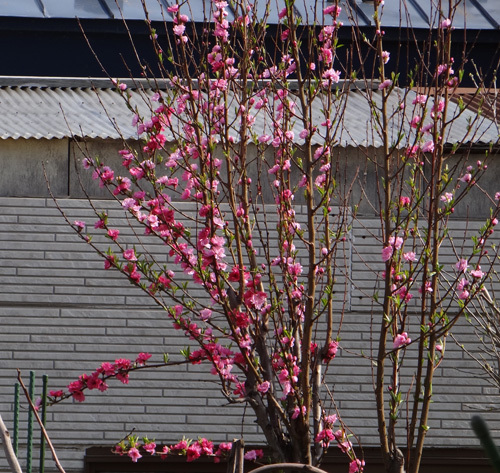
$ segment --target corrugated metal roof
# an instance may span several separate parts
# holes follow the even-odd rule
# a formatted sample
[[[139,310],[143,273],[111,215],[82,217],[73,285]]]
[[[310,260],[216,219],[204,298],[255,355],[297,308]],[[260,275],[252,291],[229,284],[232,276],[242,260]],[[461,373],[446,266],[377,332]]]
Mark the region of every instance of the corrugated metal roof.
[[[122,19],[122,15],[126,20],[144,20],[144,15],[141,0],[0,0],[0,16],[40,18]],[[435,0],[388,0],[384,4],[382,22],[384,27],[405,27],[410,25],[414,28],[428,28],[431,24],[435,28],[439,22],[439,14]],[[458,29],[464,28],[473,29],[498,29],[500,21],[500,2],[496,0],[462,0],[456,8],[454,26]],[[360,26],[373,26],[373,2],[364,0],[344,0],[339,3],[344,7],[340,19],[346,24],[350,24],[350,17],[355,17]],[[329,1],[297,0],[295,4],[297,14],[301,16],[304,24],[311,24],[321,15],[323,7],[329,4]],[[150,19],[154,21],[171,21],[172,17],[167,11],[168,6],[175,4],[176,0],[145,0]],[[190,0],[182,7],[193,21],[201,22],[210,16],[211,0]],[[261,1],[257,2],[258,11],[264,15],[266,8],[270,7],[268,23],[278,22],[278,12],[285,4],[285,0],[276,0],[269,2]],[[230,15],[227,20],[233,20]]]
[[[121,96],[106,79],[76,79],[10,78],[0,77],[0,138],[27,139],[59,139],[71,137],[113,139],[138,139],[136,128],[131,123],[132,115]],[[372,113],[365,95],[370,94],[374,103],[381,103],[381,94],[377,89],[365,91],[353,88],[345,102],[339,102],[332,105],[342,119],[338,134],[339,146],[382,146],[382,142],[371,124]],[[458,104],[449,103],[448,116],[458,116],[448,128],[445,143],[454,143],[468,136],[465,141],[481,145],[498,142],[499,132],[494,122],[484,117],[474,122],[477,116],[474,111],[464,110],[460,115]],[[395,89],[389,96],[387,103],[388,110],[398,110],[404,102],[407,115],[399,121],[395,119],[390,123],[392,139],[396,143],[400,132],[410,136],[414,131],[409,124],[414,106],[412,102],[417,92]],[[133,81],[129,79],[122,82],[128,83],[131,102],[137,106],[141,114],[147,115],[149,108],[147,97],[152,94],[145,81]],[[272,133],[272,124],[267,114],[257,111],[254,129],[257,134]],[[322,123],[325,119],[323,112],[325,106],[318,98],[312,105],[313,123]],[[297,138],[302,129],[298,122],[293,130]],[[322,144],[321,136],[315,134],[315,144]],[[229,113],[235,116],[234,107],[228,107]],[[167,141],[173,137],[166,131]],[[432,106],[431,98],[428,107]]]

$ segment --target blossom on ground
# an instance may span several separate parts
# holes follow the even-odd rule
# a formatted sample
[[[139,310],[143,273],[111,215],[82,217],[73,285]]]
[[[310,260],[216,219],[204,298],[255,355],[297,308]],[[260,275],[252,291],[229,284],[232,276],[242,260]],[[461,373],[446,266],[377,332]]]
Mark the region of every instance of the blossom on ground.
[[[138,460],[138,459],[142,458],[142,456],[139,451],[136,447],[134,447],[128,450],[127,455],[131,458],[133,462],[137,462]]]
[[[152,455],[154,455],[156,452],[156,443],[153,441],[149,441],[151,442],[145,442],[144,446],[143,447],[145,451]]]
[[[251,450],[245,453],[244,455],[244,459],[250,461],[254,461],[258,459],[263,458],[264,455],[262,450],[258,449],[260,450]]]

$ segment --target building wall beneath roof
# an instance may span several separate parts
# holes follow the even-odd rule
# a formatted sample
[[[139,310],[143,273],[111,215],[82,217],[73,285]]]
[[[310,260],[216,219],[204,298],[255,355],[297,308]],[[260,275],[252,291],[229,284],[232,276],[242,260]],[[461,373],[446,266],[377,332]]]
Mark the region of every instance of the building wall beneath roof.
[[[25,174],[42,159],[46,159],[58,195],[79,197],[71,160],[72,147],[66,141],[38,140],[34,142],[7,140],[2,145],[0,156],[10,175],[19,177],[17,190],[2,172],[2,190],[0,206],[0,411],[8,426],[12,427],[13,384],[19,367],[26,382],[30,369],[37,372],[39,385],[42,374],[49,374],[49,389],[60,389],[84,372],[92,371],[102,362],[124,357],[133,358],[142,351],[153,353],[153,360],[161,361],[163,353],[169,353],[172,360],[180,358],[179,351],[189,342],[172,328],[165,314],[152,305],[150,299],[134,288],[125,284],[118,274],[103,269],[103,262],[73,233],[47,194],[39,170]],[[243,434],[248,445],[263,441],[249,412],[237,406],[227,406],[218,389],[216,380],[201,367],[181,365],[173,369],[134,373],[128,387],[115,382],[107,393],[89,393],[86,403],[65,402],[49,409],[48,429],[63,464],[69,470],[82,470],[85,447],[111,445],[135,428],[137,433],[156,438],[158,442],[172,443],[183,437],[207,436],[216,442],[230,440]],[[380,260],[380,244],[376,238],[377,221],[366,216],[359,224],[355,223],[349,245],[356,244],[357,252],[350,249],[348,265],[357,284],[338,294],[337,311],[348,301],[344,316],[340,354],[330,368],[328,382],[344,420],[366,446],[376,446],[378,437],[372,390],[372,365],[368,359],[372,340],[376,335],[377,314],[372,316],[373,273],[367,270],[366,262],[377,265]],[[485,383],[477,367],[451,339],[446,347],[447,357],[436,374],[428,444],[432,446],[467,447],[479,445],[470,432],[469,419],[479,408],[498,404],[498,392]],[[94,217],[84,198],[62,198],[59,202],[70,222],[77,219],[92,222]],[[110,157],[121,147],[119,143],[93,143],[91,153]],[[466,321],[455,330],[460,343],[476,343]],[[499,440],[500,413],[488,411],[487,418]],[[121,216],[121,210],[109,201],[96,201],[97,208],[109,208],[110,216]],[[132,244],[132,233],[122,218],[117,225],[125,242]],[[465,230],[465,222],[457,219],[451,229],[459,237]],[[444,251],[442,264],[454,264],[454,253]],[[25,438],[26,411],[22,410],[22,445]],[[158,245],[150,248],[164,258],[164,246]],[[19,186],[22,176],[30,176],[31,185]],[[349,160],[354,160],[360,151],[350,150]],[[0,458],[0,471],[7,471],[6,462]],[[106,246],[106,239],[96,240]]]

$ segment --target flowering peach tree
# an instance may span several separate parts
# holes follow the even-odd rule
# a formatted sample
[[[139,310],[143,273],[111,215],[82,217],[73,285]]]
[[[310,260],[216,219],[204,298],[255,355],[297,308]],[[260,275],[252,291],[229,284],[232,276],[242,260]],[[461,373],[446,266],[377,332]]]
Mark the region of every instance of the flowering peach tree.
[[[415,93],[410,87],[398,87],[399,76],[390,70],[392,52],[384,49],[383,2],[375,0],[373,37],[368,37],[351,25],[356,39],[353,53],[375,57],[375,72],[355,71],[351,62],[342,63],[337,56],[340,6],[335,2],[313,12],[318,25],[304,28],[291,0],[280,9],[273,52],[268,50],[267,17],[245,2],[212,2],[210,16],[202,31],[191,25],[189,4],[176,4],[167,9],[172,21],[166,36],[151,28],[151,40],[168,85],[143,91],[143,113],[124,82],[115,81],[116,89],[129,106],[132,120],[143,143],[139,150],[127,143],[121,151],[123,169],[113,169],[94,156],[85,156],[84,163],[100,186],[106,188],[133,222],[137,245],[126,244],[106,211],[95,208],[95,222],[69,221],[78,234],[103,257],[106,270],[119,272],[134,285],[146,292],[165,312],[175,328],[190,340],[181,363],[206,364],[217,379],[227,401],[251,406],[274,461],[319,465],[327,449],[334,443],[348,456],[350,473],[363,470],[364,462],[355,455],[349,431],[337,411],[333,393],[325,387],[327,371],[335,364],[341,342],[340,329],[348,307],[334,298],[358,283],[349,274],[353,227],[366,225],[358,209],[369,208],[378,225],[379,262],[365,264],[375,280],[372,311],[378,326],[370,359],[374,366],[374,389],[381,448],[387,471],[418,471],[429,417],[433,374],[444,358],[446,336],[481,290],[486,268],[481,269],[490,237],[497,223],[498,203],[469,250],[451,240],[447,228],[453,214],[488,167],[483,161],[469,163],[466,145],[480,127],[480,116],[472,120],[466,133],[448,148],[449,130],[465,111],[465,105],[452,103],[462,75],[454,70],[450,50],[453,10],[435,10],[435,42],[430,46],[439,63]],[[344,124],[344,112],[353,90],[365,98],[367,114],[359,119],[382,144],[381,153],[366,153],[365,165],[373,178],[374,198],[356,176],[350,180],[343,171],[342,140],[352,132]],[[120,359],[81,376],[64,390],[50,392],[53,402],[70,397],[83,402],[86,390],[106,391],[111,377],[127,384],[134,370],[173,364],[167,358],[154,364],[147,353],[140,353],[136,360]],[[208,454],[220,460],[232,447],[225,443],[216,448],[205,438],[196,441],[184,440],[159,452],[163,455],[184,454],[189,461]],[[145,453],[156,453],[155,441],[129,436],[114,448],[136,461]],[[440,261],[440,249],[451,244],[456,260],[449,266]],[[167,261],[146,248],[149,240],[161,241]],[[110,240],[106,249],[91,238],[100,231]],[[410,354],[418,360],[410,374],[402,368]],[[263,452],[247,451],[247,459],[259,459]],[[192,288],[203,290],[207,298],[194,297]],[[405,457],[398,446],[409,447]]]

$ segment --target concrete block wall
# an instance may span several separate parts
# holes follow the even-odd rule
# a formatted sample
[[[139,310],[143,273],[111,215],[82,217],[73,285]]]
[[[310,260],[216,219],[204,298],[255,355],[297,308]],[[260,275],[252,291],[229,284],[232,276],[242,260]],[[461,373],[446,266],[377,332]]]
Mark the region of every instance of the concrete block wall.
[[[93,185],[91,195],[101,197],[105,195],[85,173],[79,176],[72,158],[80,156],[79,144],[65,140],[3,140],[1,149],[0,198],[0,411],[8,425],[12,425],[13,387],[19,367],[26,382],[32,369],[36,371],[40,387],[42,374],[49,374],[49,389],[63,388],[84,372],[93,371],[100,363],[124,357],[133,359],[141,350],[153,354],[152,361],[161,361],[165,352],[172,360],[180,359],[179,352],[188,342],[172,328],[166,316],[139,290],[125,283],[118,273],[104,270],[102,260],[73,233],[49,197],[39,161],[45,162],[51,185],[70,221],[85,220],[91,225],[95,218],[79,185],[80,178],[86,187]],[[48,428],[63,464],[68,471],[82,471],[84,448],[95,445],[110,446],[132,430],[166,443],[174,443],[185,435],[190,438],[206,436],[217,442],[231,440],[243,434],[248,445],[262,441],[250,411],[227,405],[219,392],[216,378],[206,373],[202,367],[181,365],[173,368],[134,373],[127,387],[115,382],[106,394],[90,392],[85,403],[67,402],[51,407],[48,417]],[[337,291],[336,313],[345,308],[340,354],[328,371],[328,381],[345,422],[359,437],[363,446],[375,446],[378,441],[372,386],[373,367],[368,358],[377,324],[373,309],[374,272],[382,269],[377,221],[367,217],[354,225],[346,247],[346,267],[356,285],[346,284],[346,290]],[[477,446],[468,425],[470,416],[482,407],[498,405],[499,393],[485,382],[476,364],[451,339],[446,348],[446,359],[436,374],[428,445],[456,447]],[[134,239],[121,211],[107,201],[99,201],[97,205],[119,219],[114,227],[120,229],[122,238],[132,246]],[[114,163],[120,165],[116,152],[121,143],[96,141],[84,144],[92,155],[113,156]],[[455,331],[459,342],[478,350],[477,342],[465,320]],[[455,220],[451,226],[456,236],[474,232],[477,225]],[[346,174],[351,174],[364,153],[350,148],[344,158],[353,168],[346,168]],[[486,414],[495,435],[499,436],[500,414],[491,410]],[[442,262],[451,267],[457,259],[451,249],[445,249]],[[469,215],[484,218],[488,211],[476,203]],[[165,258],[163,245],[150,247],[160,258]],[[487,188],[495,193],[496,180],[491,178]],[[6,462],[0,457],[0,471],[6,471]],[[106,246],[107,240],[98,236],[95,240]],[[27,436],[23,428],[21,441]],[[48,460],[48,470],[54,465]]]
[[[37,372],[39,383],[42,374],[49,374],[49,389],[62,388],[82,373],[94,370],[101,362],[123,357],[133,358],[141,351],[152,352],[153,360],[160,361],[166,351],[174,361],[187,342],[171,327],[165,314],[153,306],[150,299],[138,290],[124,283],[118,273],[103,270],[103,263],[69,228],[49,198],[27,198],[1,197],[0,205],[0,410],[8,425],[12,425],[13,386],[19,367],[26,382],[30,369]],[[69,470],[82,470],[84,448],[94,445],[110,446],[132,430],[156,438],[159,442],[174,443],[184,435],[192,439],[202,434],[217,442],[231,440],[243,434],[248,444],[262,442],[250,412],[234,406],[227,406],[217,387],[216,378],[206,373],[201,366],[182,366],[134,373],[127,387],[115,382],[107,393],[89,393],[86,403],[65,402],[50,408],[48,418],[48,429],[64,465]],[[372,328],[376,321],[370,317],[372,301],[352,287],[351,304],[345,316],[341,344],[344,348],[328,372],[329,382],[344,421],[358,436],[364,446],[377,445],[377,432],[371,381],[373,365],[360,352],[368,354],[373,337]],[[465,447],[478,445],[469,431],[469,418],[479,407],[498,404],[499,393],[485,383],[475,363],[451,339],[446,346],[447,356],[435,379],[429,446]],[[353,228],[353,239],[364,252],[363,258],[374,262],[380,260],[380,245],[372,238],[363,239],[376,224],[366,219],[363,228]],[[60,201],[70,220],[94,221],[86,200],[64,199]],[[355,252],[351,252],[353,277],[372,291],[373,278]],[[455,330],[460,343],[476,343],[469,326],[465,323]],[[497,437],[500,426],[500,413],[490,412],[486,415]],[[107,202],[98,204],[110,207],[110,215],[121,212]],[[123,233],[127,233],[126,221],[122,220],[117,226]],[[5,462],[0,460],[0,469],[6,470]]]

